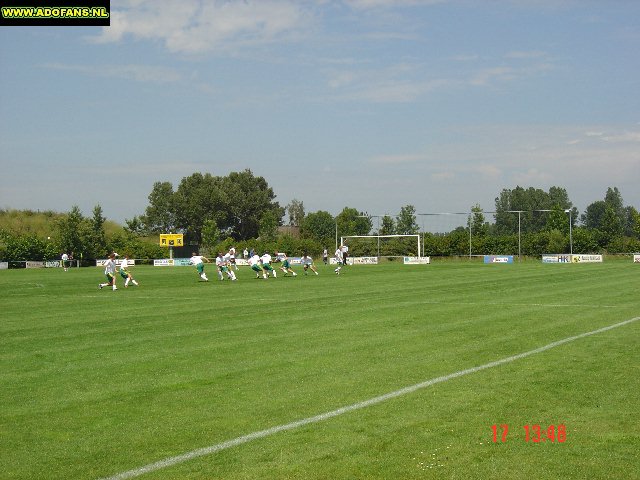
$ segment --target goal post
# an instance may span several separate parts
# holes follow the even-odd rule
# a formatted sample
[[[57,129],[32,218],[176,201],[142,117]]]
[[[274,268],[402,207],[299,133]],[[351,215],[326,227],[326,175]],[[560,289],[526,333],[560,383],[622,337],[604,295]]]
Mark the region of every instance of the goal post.
[[[346,240],[351,239],[377,239],[377,258],[380,258],[380,239],[393,238],[412,238],[416,239],[416,248],[417,248],[415,256],[419,258],[422,256],[421,243],[421,234],[394,234],[390,235],[362,235],[340,236],[340,245],[344,245]],[[353,255],[350,251],[348,255]]]

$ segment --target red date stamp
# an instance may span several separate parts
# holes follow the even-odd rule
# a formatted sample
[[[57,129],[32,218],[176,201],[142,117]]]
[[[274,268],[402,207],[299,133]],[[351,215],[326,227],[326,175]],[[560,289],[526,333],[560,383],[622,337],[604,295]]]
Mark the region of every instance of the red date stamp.
[[[526,425],[522,427],[524,431],[524,442],[541,443],[547,442],[558,443],[562,443],[566,442],[567,436],[566,426],[562,424],[545,427],[538,424]],[[491,426],[493,436],[492,436],[493,443],[506,443],[509,432],[509,424],[495,424]]]

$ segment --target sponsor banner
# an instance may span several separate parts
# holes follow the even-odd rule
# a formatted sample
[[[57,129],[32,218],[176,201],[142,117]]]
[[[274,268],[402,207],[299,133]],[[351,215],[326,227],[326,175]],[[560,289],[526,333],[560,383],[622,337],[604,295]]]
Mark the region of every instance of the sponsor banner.
[[[61,267],[61,261],[59,260],[55,260],[53,261],[46,261],[45,263],[45,267],[48,268],[52,268]]]
[[[640,255],[638,254],[634,254],[633,258],[633,262],[636,263],[640,263]]]
[[[8,269],[8,262],[0,262],[0,270],[7,269]]]
[[[45,262],[41,261],[26,261],[26,268],[44,268],[45,266]]]
[[[426,256],[428,257],[404,257],[403,262],[406,266],[407,265],[430,264],[430,257]]]
[[[247,266],[249,265],[248,260],[240,258],[236,258],[235,260],[235,264],[238,266]]]
[[[601,255],[573,255],[572,258],[572,262],[575,263],[602,263],[603,261],[603,256]]]
[[[369,265],[378,264],[378,257],[347,257],[347,265]],[[329,260],[329,265],[336,265],[337,261],[335,257],[331,257]]]
[[[100,260],[96,260],[96,265],[97,267],[101,267],[105,266],[105,265],[108,260],[109,259],[98,259]],[[135,259],[128,259],[128,266],[135,265]],[[115,261],[117,266],[120,266],[123,260],[124,259],[117,258]]]
[[[512,264],[514,260],[512,255],[485,255],[484,258],[484,263],[486,264],[503,263]]]
[[[376,257],[348,257],[347,260],[347,264],[354,265],[369,265],[378,264],[378,258]]]
[[[191,266],[190,259],[188,258],[177,258],[173,259],[173,266]]]
[[[154,266],[173,266],[174,264],[174,260],[172,259],[154,259]]]
[[[559,254],[554,255],[543,255],[542,258],[542,262],[545,263],[571,263],[571,255],[565,254]]]

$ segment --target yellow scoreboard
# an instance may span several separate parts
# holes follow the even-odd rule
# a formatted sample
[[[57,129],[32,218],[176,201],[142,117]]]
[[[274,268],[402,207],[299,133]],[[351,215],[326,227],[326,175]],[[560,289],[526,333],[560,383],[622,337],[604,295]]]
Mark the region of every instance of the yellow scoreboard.
[[[183,239],[183,234],[160,234],[160,247],[180,247],[184,246]]]

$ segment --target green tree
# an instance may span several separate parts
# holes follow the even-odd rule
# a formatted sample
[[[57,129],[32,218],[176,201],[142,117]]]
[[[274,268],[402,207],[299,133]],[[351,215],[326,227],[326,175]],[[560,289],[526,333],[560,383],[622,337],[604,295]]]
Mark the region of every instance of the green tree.
[[[226,203],[225,209],[228,215],[225,219],[226,223],[218,223],[219,227],[227,232],[238,241],[258,237],[262,219],[267,212],[271,212],[271,216],[276,219],[276,226],[282,224],[282,218],[285,210],[275,201],[275,194],[264,178],[260,176],[255,176],[248,168],[240,172],[233,172],[222,179]],[[225,218],[220,213],[217,218]]]
[[[640,238],[640,214],[637,210],[633,209],[631,213],[632,219],[632,228],[634,235],[638,238]]]
[[[635,237],[639,235],[636,232],[636,224],[638,216],[638,211],[632,206],[627,206],[624,210],[625,215],[624,224],[624,235],[630,237]]]
[[[402,234],[406,235],[415,234],[419,232],[419,227],[416,221],[415,208],[413,205],[408,205],[402,207],[396,219],[396,230],[397,234]]]
[[[176,221],[174,201],[173,197],[174,193],[172,184],[169,182],[155,182],[151,192],[148,197],[149,203],[141,220],[149,232],[158,233],[168,233],[176,231]]]
[[[85,251],[88,257],[95,258],[103,258],[108,254],[107,241],[104,225],[106,220],[102,213],[102,209],[100,205],[96,205],[93,210],[93,217],[88,221],[90,227],[86,230]]]
[[[225,195],[221,187],[221,179],[208,174],[195,173],[188,177],[184,177],[173,196],[173,205],[177,229],[185,231],[189,239],[200,244],[202,240],[202,229],[206,220],[215,220],[217,225],[225,225],[226,208]]]
[[[336,217],[338,236],[365,235],[369,234],[372,228],[372,224],[371,217],[362,212],[359,212],[356,208],[345,207]]]
[[[305,212],[303,202],[296,199],[294,199],[287,205],[286,209],[289,219],[289,225],[294,226],[301,226],[305,216]]]
[[[624,204],[621,193],[617,187],[609,187],[605,195],[605,203],[611,207],[615,214],[618,218],[621,225],[625,225],[627,216],[625,211]]]
[[[75,256],[82,255],[86,255],[86,247],[85,242],[87,227],[86,221],[81,212],[78,206],[73,206],[69,213],[58,221],[56,226],[59,245],[62,251],[67,252],[74,252]]]
[[[326,245],[332,244],[335,237],[335,229],[336,225],[334,217],[329,212],[323,211],[318,211],[306,215],[301,226],[301,234],[303,238],[313,239]]]
[[[471,229],[472,235],[476,237],[483,237],[488,234],[489,226],[485,219],[483,211],[479,204],[475,204],[471,209],[471,215],[468,221],[468,225]]]
[[[273,210],[267,210],[263,215],[260,222],[260,229],[259,231],[260,239],[270,242],[274,241],[277,236],[277,229],[279,222],[278,218]]]
[[[583,225],[587,228],[592,229],[600,229],[603,219],[607,204],[602,200],[591,203],[592,204],[588,205],[585,211],[581,216],[581,221]]]
[[[221,239],[221,233],[219,229],[216,224],[215,220],[211,219],[206,219],[203,225],[202,232],[202,246],[210,251]]]
[[[531,187],[526,190],[518,185],[514,190],[504,189],[495,200],[495,231],[499,234],[510,234],[518,232],[518,211],[520,211],[520,228],[522,233],[538,232],[544,230],[548,230],[546,223],[549,216],[540,211],[550,210],[557,206],[563,210],[573,208],[565,189],[560,187],[551,187],[548,192]],[[572,210],[572,214],[577,217],[577,210]]]
[[[148,231],[142,218],[138,216],[135,216],[131,219],[125,219],[125,225],[124,229],[129,233],[135,236],[143,236],[151,233]]]
[[[548,231],[557,231],[567,235],[569,234],[569,215],[559,205],[555,205],[549,213],[545,229]]]
[[[612,205],[608,204],[605,209],[605,211],[602,219],[602,223],[599,230],[601,234],[601,245],[605,246],[623,235],[624,228],[620,218]]]
[[[396,234],[396,225],[394,219],[388,215],[382,216],[380,228],[378,234],[381,235],[392,235]]]

